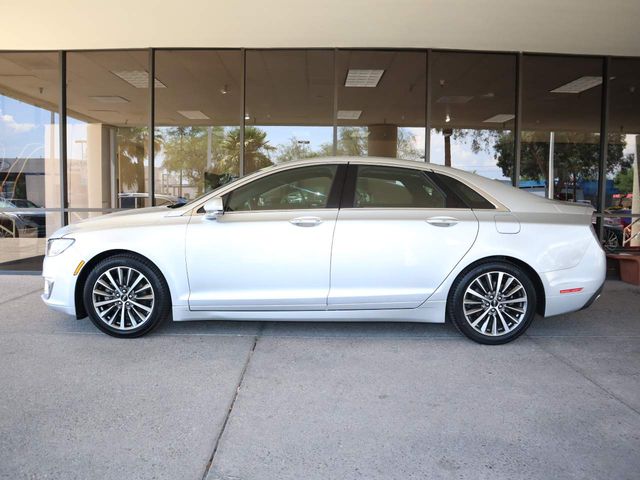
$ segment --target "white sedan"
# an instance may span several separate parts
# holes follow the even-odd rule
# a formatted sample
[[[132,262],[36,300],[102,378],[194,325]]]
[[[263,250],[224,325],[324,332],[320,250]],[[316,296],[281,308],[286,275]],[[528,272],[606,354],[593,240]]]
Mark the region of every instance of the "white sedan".
[[[117,337],[137,337],[150,331],[169,316],[175,321],[197,320],[373,321],[452,322],[470,339],[490,345],[511,341],[526,330],[536,313],[547,317],[586,308],[599,296],[605,277],[605,256],[591,225],[592,207],[547,200],[473,174],[430,164],[389,159],[337,157],[300,161],[264,169],[233,182],[178,208],[159,207],[120,212],[63,227],[49,239],[43,270],[45,285],[43,299],[50,308],[81,318],[87,315],[100,330]]]

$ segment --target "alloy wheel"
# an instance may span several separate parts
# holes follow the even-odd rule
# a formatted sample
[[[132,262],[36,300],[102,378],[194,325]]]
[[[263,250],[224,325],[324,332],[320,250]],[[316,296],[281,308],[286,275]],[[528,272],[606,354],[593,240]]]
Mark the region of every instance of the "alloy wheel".
[[[146,323],[152,315],[155,299],[155,295],[153,287],[147,277],[137,270],[126,266],[119,266],[107,270],[99,276],[93,287],[92,294],[93,306],[101,321],[110,327],[122,331],[135,329]]]
[[[500,271],[491,271],[480,275],[473,280],[466,289],[463,300],[463,312],[466,320],[473,329],[482,335],[495,337],[508,334],[518,326],[524,318],[527,311],[528,303],[527,293],[521,282],[511,274]]]
[[[620,245],[620,243],[616,234],[614,231],[610,230],[606,232],[606,237],[604,242],[604,246],[607,251],[612,252],[616,250]]]

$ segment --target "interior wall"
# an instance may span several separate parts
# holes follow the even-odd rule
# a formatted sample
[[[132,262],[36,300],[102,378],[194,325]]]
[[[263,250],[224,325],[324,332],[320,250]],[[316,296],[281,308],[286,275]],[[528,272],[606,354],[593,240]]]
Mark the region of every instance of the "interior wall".
[[[63,2],[33,0],[28,2],[3,2],[0,35],[0,49],[19,50],[169,47],[249,47],[260,48],[283,47],[406,47],[621,55],[640,56],[640,31],[637,20],[640,16],[640,3],[636,0],[536,0],[493,0],[471,1],[433,0],[325,0],[321,2],[302,2],[298,0],[247,0],[241,3],[204,0],[191,0],[185,3],[152,0],[95,2],[83,0],[67,0]]]

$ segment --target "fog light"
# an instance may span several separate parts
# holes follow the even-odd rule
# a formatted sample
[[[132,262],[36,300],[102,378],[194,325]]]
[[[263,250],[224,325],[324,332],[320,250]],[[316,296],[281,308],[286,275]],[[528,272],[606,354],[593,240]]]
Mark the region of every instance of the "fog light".
[[[45,299],[49,299],[51,295],[54,283],[54,282],[50,280],[45,278],[44,281],[44,290],[43,295]]]

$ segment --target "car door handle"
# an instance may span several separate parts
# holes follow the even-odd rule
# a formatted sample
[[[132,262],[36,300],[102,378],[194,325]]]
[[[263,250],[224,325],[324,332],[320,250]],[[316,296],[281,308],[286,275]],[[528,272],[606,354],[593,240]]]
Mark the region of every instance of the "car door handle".
[[[438,216],[434,217],[430,217],[425,221],[431,225],[441,227],[448,227],[456,225],[460,221],[454,217],[442,216]]]
[[[297,217],[290,220],[291,224],[302,227],[311,227],[316,226],[322,223],[322,219],[318,217],[310,216],[304,217]]]

